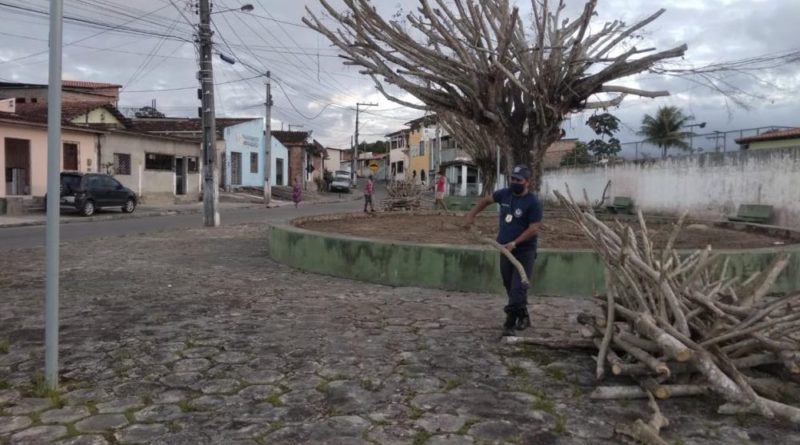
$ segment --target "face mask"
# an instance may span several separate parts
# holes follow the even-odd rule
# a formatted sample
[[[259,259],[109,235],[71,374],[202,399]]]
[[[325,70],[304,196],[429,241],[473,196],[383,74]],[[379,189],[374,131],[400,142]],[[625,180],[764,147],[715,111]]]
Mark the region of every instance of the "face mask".
[[[524,184],[516,183],[511,183],[510,185],[510,189],[514,194],[519,195],[523,193],[525,189],[525,185]]]

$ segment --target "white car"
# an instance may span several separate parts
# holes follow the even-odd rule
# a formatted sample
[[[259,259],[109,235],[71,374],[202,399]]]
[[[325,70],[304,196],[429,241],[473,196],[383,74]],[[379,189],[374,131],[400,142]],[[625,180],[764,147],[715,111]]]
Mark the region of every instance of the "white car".
[[[343,192],[350,192],[351,182],[350,172],[344,171],[336,171],[334,174],[333,180],[330,185],[330,191],[332,192],[336,191]]]

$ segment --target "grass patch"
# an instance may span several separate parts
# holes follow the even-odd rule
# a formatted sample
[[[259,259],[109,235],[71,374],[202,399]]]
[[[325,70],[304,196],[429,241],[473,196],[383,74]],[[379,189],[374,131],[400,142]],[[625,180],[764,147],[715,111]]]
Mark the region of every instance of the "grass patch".
[[[6,338],[0,338],[0,354],[6,354],[9,352],[10,348],[10,344],[8,339]]]
[[[42,398],[47,396],[47,392],[48,390],[44,374],[41,370],[37,370],[31,375],[30,380],[31,385],[33,389],[34,394],[38,397]]]
[[[533,405],[534,409],[548,413],[555,416],[555,406],[554,402],[545,396],[546,397],[538,397],[536,401],[535,401]]]
[[[583,389],[579,386],[575,384],[572,388],[572,397],[578,399],[576,398],[581,398],[584,394],[584,393]]]
[[[6,379],[2,378],[0,378],[0,390],[10,389],[10,385]]]
[[[280,407],[284,405],[284,404],[281,400],[281,398],[282,394],[277,392],[272,392],[266,399],[266,401],[270,403],[272,406],[276,407]]]
[[[151,395],[149,394],[145,394],[141,399],[143,404],[146,406],[152,405],[153,404],[153,400]]]
[[[169,432],[174,433],[180,432],[182,429],[180,425],[175,421],[173,420],[167,424],[167,428]]]
[[[89,411],[93,415],[98,413],[98,408],[97,410],[96,402],[93,400],[86,400],[85,404]]]
[[[376,382],[370,379],[362,379],[361,382],[361,386],[366,390],[371,392],[375,392],[381,389],[382,387],[382,383],[380,382]]]
[[[75,437],[81,434],[76,428],[73,422],[69,424],[65,425],[67,430],[67,436],[65,437],[70,438]]]
[[[525,383],[514,388],[513,387],[513,391],[526,393],[534,396],[540,399],[547,398],[547,394],[541,390],[535,387],[529,383]]]
[[[50,405],[51,407],[59,409],[63,408],[65,406],[65,402],[61,399],[60,394],[56,391],[52,390],[48,390],[47,395],[48,400],[49,398]]]
[[[478,419],[471,419],[467,421],[466,421],[463,426],[459,429],[457,433],[461,435],[467,435],[472,426],[473,426],[481,421]]]
[[[315,389],[319,392],[323,394],[327,394],[330,390],[329,386],[329,382],[326,380],[322,380],[321,382],[316,385]]]
[[[419,419],[424,413],[425,412],[421,409],[415,406],[411,405],[410,408],[409,418],[413,420]]]
[[[138,410],[135,408],[130,408],[123,413],[128,421],[128,422],[132,423],[132,424],[136,422],[136,417],[135,419],[134,413]]]
[[[456,377],[458,378],[449,379],[446,383],[444,390],[445,391],[449,391],[458,387],[464,384],[464,380],[461,378]]]
[[[556,414],[555,417],[555,422],[554,431],[558,434],[563,435],[567,433],[567,426],[566,417],[562,414]]]
[[[178,402],[178,405],[182,412],[184,412],[184,413],[197,411],[197,409],[191,405],[189,401],[187,400],[182,400]]]
[[[351,376],[348,375],[343,373],[338,373],[333,376],[327,379],[328,381],[347,380],[351,379]]]
[[[432,435],[432,434],[424,430],[422,430],[417,432],[413,438],[412,443],[412,445],[424,445]]]
[[[40,412],[35,412],[28,414],[32,422],[31,426],[38,426],[42,424],[40,416]]]
[[[555,366],[545,368],[545,372],[551,377],[555,379],[560,381],[564,381],[566,379],[566,375],[564,371],[564,370],[559,367]]]
[[[527,370],[520,366],[516,365],[509,367],[509,372],[512,376],[517,377],[523,378],[528,377],[528,373]]]

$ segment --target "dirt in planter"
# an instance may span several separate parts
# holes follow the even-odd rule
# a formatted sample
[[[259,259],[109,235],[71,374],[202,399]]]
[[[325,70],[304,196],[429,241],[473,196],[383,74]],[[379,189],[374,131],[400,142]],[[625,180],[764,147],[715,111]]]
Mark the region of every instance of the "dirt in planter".
[[[434,244],[452,244],[469,245],[478,243],[469,234],[452,226],[463,224],[463,218],[456,216],[432,215],[419,215],[404,213],[386,213],[370,217],[347,217],[340,219],[321,221],[309,221],[297,224],[300,227],[310,230],[371,238]],[[679,248],[702,248],[710,244],[715,249],[738,248],[755,248],[791,244],[789,240],[762,234],[723,228],[700,224],[685,226],[676,243]],[[547,248],[591,248],[589,242],[578,227],[569,219],[562,216],[549,217],[546,215],[539,237],[539,246]],[[673,223],[663,222],[649,222],[648,230],[656,246],[666,243],[673,227]],[[483,233],[491,237],[497,234],[498,220],[496,216],[481,216],[476,222],[476,227]],[[626,220],[625,224],[634,224],[634,229],[638,230],[638,223]]]

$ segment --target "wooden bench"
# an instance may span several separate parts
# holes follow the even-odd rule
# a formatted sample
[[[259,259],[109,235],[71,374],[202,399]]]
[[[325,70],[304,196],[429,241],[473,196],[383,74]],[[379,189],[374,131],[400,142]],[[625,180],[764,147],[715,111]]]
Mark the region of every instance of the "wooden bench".
[[[634,205],[632,198],[623,196],[616,196],[611,204],[606,207],[606,208],[613,213],[619,213],[632,214]]]
[[[771,205],[749,204],[740,205],[736,216],[728,217],[729,221],[757,223],[763,224],[769,222],[773,214],[773,208]]]

